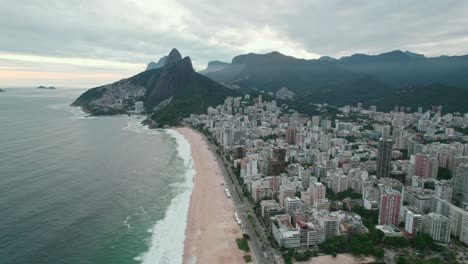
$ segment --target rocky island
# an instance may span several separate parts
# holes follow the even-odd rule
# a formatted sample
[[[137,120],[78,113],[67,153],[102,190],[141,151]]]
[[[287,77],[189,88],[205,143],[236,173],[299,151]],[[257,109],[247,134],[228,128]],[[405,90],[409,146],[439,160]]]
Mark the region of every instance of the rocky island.
[[[57,88],[52,86],[48,87],[44,86],[40,86],[35,89],[38,89],[50,90],[54,90]]]
[[[1,89],[0,88],[0,92],[7,92],[5,90]]]
[[[135,110],[135,102],[143,102],[148,119],[144,122],[153,127],[174,126],[183,118],[188,117],[192,114],[199,114],[205,112],[208,107],[217,105],[223,102],[227,96],[235,96],[236,92],[196,72],[193,68],[190,57],[183,58],[177,49],[172,49],[168,56],[161,59],[156,66],[129,78],[121,80],[111,84],[101,86],[88,90],[75,100],[71,105],[81,107],[84,111],[92,115],[110,115],[130,113]]]

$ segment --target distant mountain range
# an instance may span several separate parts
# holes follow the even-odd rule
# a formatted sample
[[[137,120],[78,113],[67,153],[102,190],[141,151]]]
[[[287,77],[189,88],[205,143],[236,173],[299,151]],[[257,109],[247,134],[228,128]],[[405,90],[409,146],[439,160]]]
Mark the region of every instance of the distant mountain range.
[[[183,58],[177,49],[173,49],[167,57],[163,57],[164,64],[155,68],[147,70],[132,77],[110,84],[91,89],[82,94],[72,105],[82,107],[85,111],[95,115],[102,115],[126,113],[136,101],[143,101],[147,111],[150,116],[146,122],[155,127],[169,126],[176,125],[181,118],[187,117],[191,114],[201,114],[206,112],[208,106],[215,106],[222,103],[227,96],[236,95],[234,91],[194,71],[190,57]],[[157,64],[160,65],[161,59]]]
[[[200,72],[221,83],[246,89],[255,89],[275,93],[284,86],[295,93],[295,100],[304,100],[315,103],[321,103],[326,102],[338,105],[349,104],[360,102],[367,104],[383,103],[384,110],[391,110],[394,105],[398,105],[430,107],[432,104],[443,105],[445,109],[452,111],[468,111],[468,101],[460,99],[460,95],[468,99],[468,55],[462,56],[445,56],[429,58],[421,54],[398,50],[376,55],[357,54],[337,59],[327,56],[311,60],[299,59],[276,52],[265,54],[258,54],[250,53],[234,57],[231,63],[212,62],[208,64],[207,69]],[[431,94],[436,98],[425,98],[430,100],[419,100]],[[410,89],[410,94],[399,92]],[[448,103],[453,101],[458,100],[458,104]]]

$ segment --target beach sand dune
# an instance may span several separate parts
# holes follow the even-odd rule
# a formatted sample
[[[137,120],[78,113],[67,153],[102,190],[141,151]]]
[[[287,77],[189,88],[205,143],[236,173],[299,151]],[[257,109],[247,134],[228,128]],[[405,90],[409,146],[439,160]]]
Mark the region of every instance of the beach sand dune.
[[[201,263],[205,264],[218,263],[245,263],[243,259],[243,254],[237,247],[235,240],[242,236],[241,230],[233,218],[234,210],[232,200],[226,198],[224,191],[224,187],[220,184],[224,182],[221,170],[214,156],[208,148],[207,144],[200,135],[191,129],[186,127],[177,129],[187,140],[191,146],[191,153],[196,173],[194,179],[194,187],[191,198],[186,233],[186,239],[184,243],[184,264]]]

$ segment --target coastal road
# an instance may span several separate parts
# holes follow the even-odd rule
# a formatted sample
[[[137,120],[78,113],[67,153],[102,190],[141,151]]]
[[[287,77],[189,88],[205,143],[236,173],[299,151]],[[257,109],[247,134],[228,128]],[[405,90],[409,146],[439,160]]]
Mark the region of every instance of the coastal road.
[[[243,208],[242,208],[245,213],[245,219],[247,219],[249,226],[253,230],[249,231],[255,233],[256,237],[259,242],[259,251],[263,253],[262,256],[264,256],[268,264],[269,263],[278,263],[273,250],[269,243],[265,230],[258,219],[256,215],[252,206],[246,198],[243,203],[241,200]],[[243,190],[238,180],[225,156],[220,157],[224,162],[224,168],[228,174],[224,176],[228,176],[230,180],[232,180],[234,186],[242,195]],[[214,148],[219,149],[215,145]]]
[[[202,136],[205,142],[207,142],[210,148],[223,172],[224,177],[225,181],[225,186],[230,191],[235,208],[241,219],[244,229],[250,237],[251,251],[254,259],[257,263],[262,264],[275,263],[274,259],[267,260],[263,251],[256,233],[249,220],[247,214],[245,210],[245,205],[239,196],[238,192],[236,190],[236,185],[234,181],[236,180],[235,175],[231,174],[234,177],[230,177],[230,173],[233,171],[228,171],[229,167],[225,163],[223,155],[218,155],[217,150],[221,151],[218,147],[213,144],[207,139],[205,135],[196,130],[194,130]]]

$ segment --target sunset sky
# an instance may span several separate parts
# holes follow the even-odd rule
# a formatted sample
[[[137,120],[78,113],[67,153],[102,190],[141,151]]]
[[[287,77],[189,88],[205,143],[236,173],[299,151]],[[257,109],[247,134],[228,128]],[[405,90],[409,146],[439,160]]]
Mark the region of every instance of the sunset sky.
[[[85,88],[103,84],[133,75],[145,69],[147,63],[165,55],[174,47],[178,48],[184,56],[190,56],[196,69],[202,70],[210,60],[231,61],[233,56],[250,52],[263,53],[273,51],[304,58],[317,58],[323,55],[338,57],[359,53],[377,54],[397,49],[408,50],[430,56],[451,55],[463,55],[468,53],[468,1],[317,1],[303,0],[246,1],[242,0],[229,2],[184,0],[166,1],[102,0],[88,1],[20,0],[12,1],[0,0],[0,87],[48,85]]]

